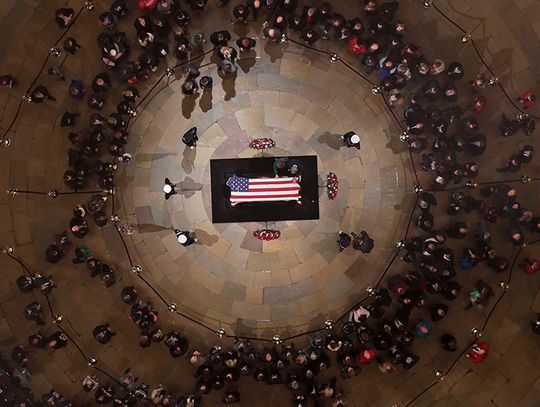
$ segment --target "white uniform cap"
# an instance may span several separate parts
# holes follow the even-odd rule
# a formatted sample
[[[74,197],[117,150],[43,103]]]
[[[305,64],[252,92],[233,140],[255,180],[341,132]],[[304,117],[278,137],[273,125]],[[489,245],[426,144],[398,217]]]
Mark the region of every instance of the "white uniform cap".
[[[359,135],[355,134],[351,136],[351,142],[354,144],[358,144],[360,141]]]
[[[187,238],[185,234],[182,234],[178,236],[178,239],[179,243],[183,244],[187,242]]]
[[[166,193],[170,193],[172,190],[172,189],[171,185],[167,184],[166,183],[163,187],[163,191]]]

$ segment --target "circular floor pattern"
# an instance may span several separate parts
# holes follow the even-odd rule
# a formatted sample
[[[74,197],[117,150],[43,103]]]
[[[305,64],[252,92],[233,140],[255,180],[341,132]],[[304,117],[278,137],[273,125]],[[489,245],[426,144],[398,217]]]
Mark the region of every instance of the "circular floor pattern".
[[[226,100],[234,84],[219,79],[214,67],[203,68],[203,73],[215,77],[211,107],[206,96],[186,101],[179,89],[180,81],[174,81],[157,93],[139,115],[131,130],[132,135],[141,139],[135,152],[135,165],[125,173],[130,183],[119,191],[126,213],[134,215],[139,232],[134,242],[139,260],[160,288],[185,311],[213,326],[224,326],[236,333],[262,335],[267,328],[287,336],[320,325],[325,319],[337,317],[358,300],[383,270],[395,241],[401,236],[409,207],[411,178],[407,168],[407,157],[393,152],[388,146],[390,119],[381,111],[380,100],[371,94],[370,88],[340,65],[290,45],[280,58],[274,60],[264,52],[257,52],[257,58],[240,66],[253,65],[248,75],[240,70],[234,86],[236,95]],[[341,181],[337,200],[330,201],[320,187],[320,220],[279,222],[270,225],[282,231],[281,239],[270,242],[255,240],[251,234],[264,223],[212,224],[209,163],[214,158],[247,158],[260,154],[248,147],[249,140],[258,137],[272,137],[278,145],[270,155],[318,155],[319,186],[328,172],[334,171]],[[339,254],[335,243],[337,230],[354,231],[366,230],[376,241],[375,251],[368,255],[349,249]],[[194,230],[200,238],[198,244],[185,248],[177,243],[171,227]],[[362,150],[348,149],[339,141],[339,135],[353,129],[361,135]],[[184,149],[180,135],[194,125],[198,126],[199,140],[196,150]],[[161,188],[165,177],[181,184],[182,193],[165,202]]]

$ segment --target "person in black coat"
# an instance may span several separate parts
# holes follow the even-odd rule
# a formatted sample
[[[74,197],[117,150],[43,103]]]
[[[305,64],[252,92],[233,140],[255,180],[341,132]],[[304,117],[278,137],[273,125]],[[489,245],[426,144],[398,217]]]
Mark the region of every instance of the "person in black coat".
[[[342,231],[339,231],[338,234],[338,242],[337,240],[338,245],[338,249],[340,252],[350,245],[351,241],[351,237],[346,233]]]
[[[509,229],[510,240],[514,246],[521,246],[524,242],[524,237],[523,233],[521,229],[518,225],[514,225]]]
[[[367,232],[361,231],[359,235],[353,232],[351,234],[353,238],[353,247],[355,250],[359,250],[363,253],[370,253],[374,246],[374,240],[369,236]]]
[[[358,151],[361,147],[360,142],[360,138],[354,131],[350,131],[346,133],[340,138],[345,142],[345,143],[348,148],[354,147],[358,149]]]
[[[68,53],[72,55],[75,55],[76,51],[81,47],[78,43],[75,38],[71,37],[70,37],[65,40],[63,44],[64,50]]]
[[[163,189],[163,191],[165,194],[165,199],[167,200],[173,195],[177,193],[175,187],[177,186],[169,180],[169,178],[165,178]]]
[[[93,330],[93,335],[98,342],[102,344],[105,344],[109,342],[115,334],[111,329],[109,323],[108,323],[96,326]]]
[[[505,166],[504,167],[496,168],[497,173],[498,172],[509,172],[514,173],[519,171],[521,167],[521,159],[519,155],[512,155],[507,161]]]
[[[432,229],[434,225],[434,218],[430,211],[428,210],[423,210],[421,214],[417,217],[416,221],[416,225],[420,227],[422,230],[427,231],[432,230]]]
[[[214,32],[210,35],[210,41],[215,47],[226,46],[231,38],[231,36],[229,32],[225,30],[223,30]]]
[[[243,4],[238,4],[240,5],[235,6],[232,11],[233,15],[237,22],[241,23],[245,25],[247,24],[247,20],[249,16],[250,12],[250,10],[247,6]]]
[[[251,38],[245,37],[241,37],[243,38],[239,38],[236,42],[236,44],[241,52],[250,52],[256,45],[256,40]]]
[[[531,321],[531,328],[533,332],[534,333],[540,335],[540,314],[537,314],[536,321]]]
[[[119,19],[120,19],[125,16],[129,13],[129,10],[126,4],[125,0],[115,0],[110,7],[110,12],[114,15]]]
[[[463,222],[457,222],[452,224],[447,228],[446,233],[449,238],[458,239],[463,239],[466,237],[467,233],[467,227],[465,223]]]
[[[534,147],[530,145],[524,145],[524,146],[520,148],[519,155],[520,162],[523,164],[527,164],[531,162],[534,154]]]
[[[14,86],[15,86],[16,82],[15,78],[11,75],[7,74],[9,75],[4,75],[0,76],[0,86],[11,88]]]
[[[448,310],[448,306],[442,303],[436,303],[429,307],[430,316],[432,321],[436,322],[444,318],[447,314]]]
[[[88,232],[88,225],[87,221],[81,218],[72,218],[70,222],[70,230],[75,237],[80,238],[84,238]]]
[[[464,70],[462,64],[458,62],[453,62],[447,66],[446,74],[451,81],[457,81],[463,78],[464,74]]]
[[[446,350],[450,352],[454,352],[457,348],[457,343],[455,337],[449,334],[443,334],[440,339],[442,347]]]
[[[23,274],[16,279],[16,282],[18,289],[25,293],[32,291],[34,287],[34,282],[32,277]]]
[[[432,205],[435,206],[437,205],[437,201],[436,196],[426,191],[422,191],[420,195],[418,203],[419,207],[423,210],[429,211]]]
[[[301,33],[300,38],[308,44],[309,46],[313,46],[313,45],[320,37],[316,30],[311,28],[307,28]]]
[[[26,319],[33,321],[34,321],[39,325],[45,325],[45,322],[43,320],[42,313],[43,313],[41,304],[40,304],[36,301],[31,302],[33,303],[28,304],[25,308],[25,315]]]
[[[56,101],[56,100],[53,96],[49,94],[48,90],[45,86],[41,85],[37,85],[34,89],[31,94],[31,101],[35,103],[42,103],[48,100]]]
[[[57,350],[67,346],[68,342],[68,337],[61,331],[56,331],[55,333],[48,338],[48,346],[53,349]]]
[[[74,15],[74,9],[70,8],[61,8],[56,10],[55,15],[55,20],[58,25],[61,29],[67,28],[69,26],[73,23]]]
[[[253,20],[256,21],[258,13],[261,9],[263,4],[262,0],[247,0],[247,5],[251,11],[251,13],[253,16]]]
[[[461,290],[461,285],[456,281],[450,281],[446,283],[445,283],[442,288],[441,293],[447,300],[452,301],[457,298]]]
[[[107,91],[111,86],[111,82],[110,78],[108,74],[103,72],[96,75],[91,85],[92,89],[95,93],[99,93],[103,91]]]
[[[182,137],[182,142],[191,149],[195,149],[196,145],[196,143],[198,140],[197,131],[197,127],[193,127],[187,131]]]
[[[174,229],[177,239],[180,244],[185,247],[192,245],[193,243],[197,242],[198,239],[196,238],[194,234],[187,231],[182,231],[178,229]]]

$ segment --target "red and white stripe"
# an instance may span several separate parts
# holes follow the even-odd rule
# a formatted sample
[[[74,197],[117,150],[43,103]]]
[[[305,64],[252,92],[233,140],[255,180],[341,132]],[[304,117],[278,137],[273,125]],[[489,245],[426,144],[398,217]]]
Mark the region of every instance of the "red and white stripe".
[[[281,178],[249,178],[248,192],[240,192],[232,191],[230,198],[231,206],[235,206],[240,203],[249,202],[261,202],[284,201],[295,201],[301,203],[299,177],[283,177]]]

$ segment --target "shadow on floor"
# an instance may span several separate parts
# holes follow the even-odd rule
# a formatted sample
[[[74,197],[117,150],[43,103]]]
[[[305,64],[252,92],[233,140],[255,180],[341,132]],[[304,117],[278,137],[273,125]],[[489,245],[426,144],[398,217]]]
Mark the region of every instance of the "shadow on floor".
[[[320,135],[318,138],[319,143],[324,144],[325,144],[329,147],[337,151],[338,150],[343,146],[343,142],[340,139],[341,135],[339,134],[333,134],[327,131]]]
[[[185,96],[182,101],[182,113],[183,117],[187,119],[191,118],[191,115],[194,110],[196,103],[196,101],[199,95],[195,94],[196,95]]]
[[[189,177],[185,177],[180,184],[180,189],[179,187],[178,193],[182,195],[186,198],[189,198],[193,196],[197,191],[201,191],[202,189],[202,184],[200,183],[195,182],[195,180]]]
[[[235,83],[237,75],[235,73],[234,75],[228,76],[227,77],[220,75],[222,78],[222,86],[225,93],[224,100],[229,100],[235,97],[236,96]]]
[[[254,55],[253,57],[244,58],[238,60],[238,64],[244,73],[248,73],[252,67],[256,64],[256,60]]]
[[[171,156],[172,156],[176,155],[173,153],[138,153],[136,156],[136,160],[140,162],[150,162]]]
[[[212,107],[212,99],[213,101],[212,93],[212,89],[210,88],[205,88],[199,101],[199,106],[202,112],[208,112]]]
[[[196,149],[193,150],[188,147],[185,147],[183,151],[183,158],[181,162],[181,166],[185,173],[189,174],[193,171],[194,167],[194,166],[193,162],[196,156]]]
[[[265,45],[264,48],[265,53],[270,56],[270,59],[273,64],[277,61],[275,60],[280,60],[283,56],[285,51],[285,47],[281,44],[277,44],[273,42],[268,40]]]
[[[199,229],[195,229],[194,232],[198,239],[197,244],[205,246],[211,246],[218,242],[220,236],[216,235],[212,235],[203,230]]]

